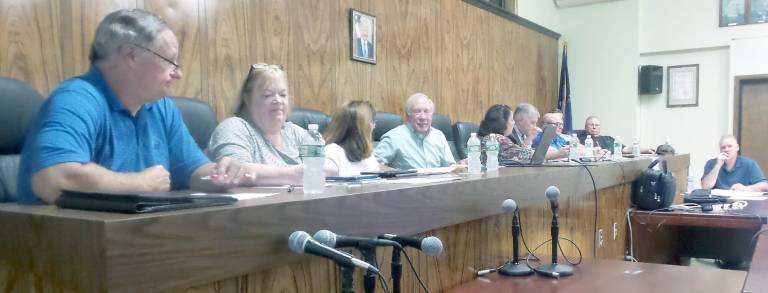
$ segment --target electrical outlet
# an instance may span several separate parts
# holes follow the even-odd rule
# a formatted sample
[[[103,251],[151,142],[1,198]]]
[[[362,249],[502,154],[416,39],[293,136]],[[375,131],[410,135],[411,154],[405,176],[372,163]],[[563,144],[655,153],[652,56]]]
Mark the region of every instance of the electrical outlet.
[[[598,247],[603,247],[604,239],[603,235],[603,231],[604,230],[600,229],[598,231]]]
[[[618,223],[613,223],[613,232],[612,237],[614,241],[617,240],[618,232]]]

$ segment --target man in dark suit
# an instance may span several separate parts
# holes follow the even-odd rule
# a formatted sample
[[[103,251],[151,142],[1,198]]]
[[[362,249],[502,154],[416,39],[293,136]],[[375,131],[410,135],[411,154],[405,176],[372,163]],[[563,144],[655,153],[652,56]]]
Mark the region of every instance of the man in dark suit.
[[[354,24],[355,37],[353,39],[354,56],[369,59],[375,59],[375,50],[372,38],[373,38],[373,28],[372,19],[368,17],[357,15]]]

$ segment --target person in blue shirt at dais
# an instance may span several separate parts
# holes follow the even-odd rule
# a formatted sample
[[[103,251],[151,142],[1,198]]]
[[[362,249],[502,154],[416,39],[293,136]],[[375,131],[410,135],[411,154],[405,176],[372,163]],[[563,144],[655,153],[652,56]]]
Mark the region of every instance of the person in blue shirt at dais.
[[[256,180],[237,161],[225,158],[215,163],[210,162],[193,140],[173,102],[169,98],[171,84],[183,76],[178,62],[179,44],[175,35],[161,18],[143,9],[122,9],[109,14],[98,25],[89,55],[91,66],[85,74],[63,81],[47,98],[27,136],[22,152],[19,170],[19,188],[17,201],[25,204],[54,203],[64,190],[91,192],[143,192],[191,189],[206,191],[222,190],[233,186],[250,184]]]

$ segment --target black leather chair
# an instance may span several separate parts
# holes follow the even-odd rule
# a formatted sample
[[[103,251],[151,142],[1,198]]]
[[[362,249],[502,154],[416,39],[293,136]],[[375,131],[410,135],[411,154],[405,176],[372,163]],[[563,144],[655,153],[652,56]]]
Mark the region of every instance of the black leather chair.
[[[0,125],[3,125],[0,129],[0,202],[15,201],[17,190],[17,175],[21,150],[28,130],[38,113],[43,100],[42,96],[28,83],[9,78],[0,77]]]
[[[373,131],[373,139],[374,143],[377,143],[385,133],[398,126],[402,124],[403,120],[400,115],[388,112],[376,112],[374,119],[376,123],[376,125]]]
[[[449,117],[445,115],[439,114],[434,114],[432,121],[432,127],[433,127],[443,132],[449,144],[454,159],[458,158],[459,154],[457,153],[456,144],[454,138],[452,129],[452,125]]]
[[[467,158],[466,145],[468,140],[472,133],[476,133],[479,129],[479,125],[475,123],[469,122],[456,122],[453,126],[453,134],[455,141],[456,148],[458,155],[456,158],[457,161]]]
[[[309,124],[318,124],[318,129],[320,133],[323,133],[331,118],[326,114],[320,111],[312,109],[302,108],[293,108],[287,120],[307,130]]]
[[[199,147],[203,150],[207,148],[209,141],[211,135],[218,123],[216,115],[212,108],[204,101],[187,97],[173,97],[171,98],[181,113],[184,122],[190,133]]]

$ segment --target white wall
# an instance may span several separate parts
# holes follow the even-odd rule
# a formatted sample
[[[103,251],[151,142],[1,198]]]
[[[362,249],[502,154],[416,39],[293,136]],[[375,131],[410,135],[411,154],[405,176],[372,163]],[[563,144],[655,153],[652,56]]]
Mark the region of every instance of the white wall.
[[[718,0],[625,0],[559,9],[550,0],[519,0],[518,14],[535,22],[544,22],[551,25],[569,45],[569,66],[573,91],[574,123],[579,129],[586,115],[596,114],[602,117],[603,131],[608,134],[621,136],[627,140],[639,135],[644,146],[655,146],[664,142],[668,135],[678,152],[691,154],[691,175],[700,177],[705,162],[717,152],[717,140],[720,135],[732,132],[733,110],[733,77],[743,75],[768,74],[768,24],[759,24],[719,28],[718,23]],[[667,65],[699,64],[699,107],[666,108],[666,85]],[[664,88],[661,95],[637,96],[637,65],[653,64],[664,66]]]
[[[563,40],[568,43],[569,72],[571,84],[574,129],[582,129],[586,116],[597,115],[601,117],[603,133],[624,138],[634,138],[637,134],[638,105],[637,92],[638,37],[638,0],[625,0],[568,8],[559,10],[560,23]]]
[[[555,6],[553,1],[547,0],[517,0],[517,14],[533,22],[543,26],[553,31],[560,32],[559,17],[557,9]]]
[[[667,136],[678,153],[687,153],[691,155],[691,162],[689,175],[700,178],[706,161],[718,153],[718,140],[721,135],[728,132],[726,120],[728,119],[727,107],[728,85],[723,81],[728,79],[728,71],[722,69],[727,69],[729,65],[729,51],[727,47],[720,48],[684,51],[676,53],[662,54],[641,57],[640,62],[644,64],[652,64],[664,66],[664,84],[662,93],[658,95],[646,95],[640,96],[640,116],[641,136],[648,145],[657,145],[663,143]],[[699,102],[697,107],[685,107],[667,108],[667,66],[682,64],[699,64]]]
[[[639,125],[644,129],[642,136],[648,141],[661,143],[667,134],[678,151],[691,154],[690,175],[700,177],[706,160],[717,154],[717,140],[721,135],[733,132],[733,77],[738,75],[761,74],[768,73],[768,57],[765,51],[768,41],[764,36],[768,35],[768,24],[747,25],[734,27],[718,27],[718,1],[684,0],[644,0],[640,2],[639,21],[639,41],[641,64],[665,65],[665,81],[663,94],[654,96],[641,96]],[[666,83],[667,65],[699,64],[699,106],[687,108],[666,108]]]
[[[714,0],[643,0],[639,2],[640,26],[640,52],[645,53],[686,49],[725,46],[730,44],[731,39],[738,38],[744,38],[768,35],[768,24],[747,25],[719,28],[719,12],[718,1]]]

